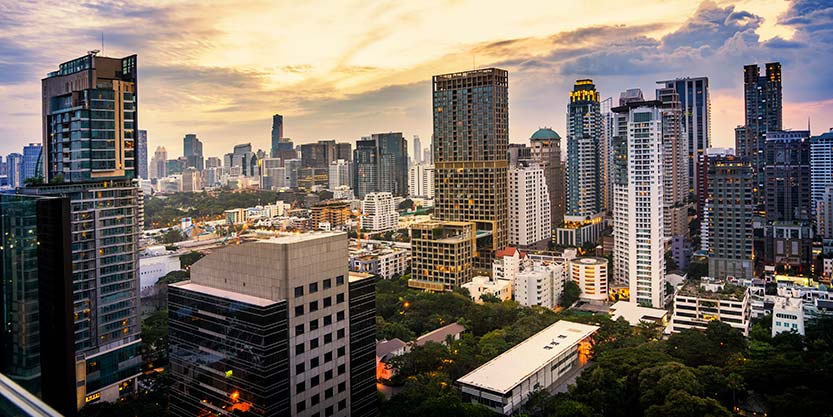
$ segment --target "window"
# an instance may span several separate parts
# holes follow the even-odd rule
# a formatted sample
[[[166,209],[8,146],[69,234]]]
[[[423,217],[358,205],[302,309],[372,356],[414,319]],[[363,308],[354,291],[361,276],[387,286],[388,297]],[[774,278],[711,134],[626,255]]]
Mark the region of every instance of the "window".
[[[333,406],[328,406],[325,410],[325,417],[329,417],[333,416],[334,412]]]
[[[341,375],[345,373],[346,373],[346,368],[345,364],[341,364],[340,366],[339,364],[337,371],[338,369],[338,374]]]
[[[315,319],[309,322],[310,326],[310,330],[317,330],[319,327],[319,323],[318,319]]]
[[[309,293],[316,293],[318,290],[318,283],[316,282],[309,284]]]
[[[343,285],[344,283],[344,276],[342,275],[336,277],[336,285]]]
[[[314,406],[320,403],[320,395],[318,394],[316,394],[311,397],[311,405]]]
[[[338,409],[340,410],[344,410],[346,407],[346,400],[340,400],[338,404]]]
[[[331,352],[326,352],[324,356],[324,359],[325,363],[332,361],[333,357],[333,353]]]
[[[323,282],[323,289],[330,289],[332,286],[332,280],[330,279],[325,279]]]
[[[332,304],[332,298],[330,297],[325,297],[323,300],[323,307],[326,308],[331,306]]]
[[[338,357],[341,357],[345,355],[346,351],[345,346],[344,348],[343,346],[338,348],[337,353]]]
[[[340,382],[337,387],[338,392],[344,392],[346,389],[346,383],[344,382]]]
[[[296,384],[296,393],[301,393],[305,391],[305,381],[304,383],[303,381]]]
[[[319,347],[319,339],[317,338],[310,340],[310,349],[314,349]]]
[[[337,331],[337,338],[340,339],[344,338],[345,336],[345,329],[340,329],[338,330]]]
[[[328,325],[332,324],[332,316],[328,315],[326,316],[325,316],[323,320],[324,320],[324,325]]]
[[[305,411],[306,406],[304,401],[303,401],[296,403],[296,412],[299,413]]]
[[[320,378],[317,374],[310,379],[310,386],[313,387],[318,386],[320,382]]]
[[[337,321],[342,321],[345,319],[345,315],[344,311],[340,311],[338,312],[337,313]]]
[[[325,380],[328,380],[333,378],[333,371],[331,370],[327,370],[325,373],[325,377],[324,375]]]
[[[325,399],[328,399],[332,397],[333,395],[333,388],[327,388],[324,393]],[[331,411],[331,407],[327,409],[330,409]]]
[[[311,369],[315,368],[319,366],[319,358],[317,357],[315,357],[310,360],[310,367]]]
[[[302,361],[302,363],[296,364],[296,374],[299,374],[304,372],[305,370],[305,365]]]
[[[337,303],[341,303],[344,302],[344,294],[342,293],[340,293],[336,295],[336,301]]]
[[[304,314],[304,309],[303,305],[301,305],[295,307],[295,315],[296,317],[301,316]]]
[[[295,333],[297,335],[295,336],[304,334],[304,325],[302,324],[300,324],[295,326]]]
[[[324,343],[331,343],[333,338],[332,335],[332,333],[327,333],[329,334],[324,335]]]
[[[314,312],[318,310],[318,301],[312,301],[311,303],[310,301],[309,308],[310,312]]]
[[[303,286],[299,286],[294,288],[294,293],[295,297],[300,297],[304,295],[304,291]]]
[[[302,343],[296,345],[296,355],[298,354],[302,354],[304,351],[304,344]]]

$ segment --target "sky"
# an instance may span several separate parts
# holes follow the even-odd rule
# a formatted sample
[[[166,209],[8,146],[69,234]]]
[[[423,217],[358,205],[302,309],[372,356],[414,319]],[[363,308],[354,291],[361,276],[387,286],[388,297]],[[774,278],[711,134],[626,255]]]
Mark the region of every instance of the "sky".
[[[833,0],[793,0],[694,1],[688,0],[547,1],[435,0],[393,2],[341,1],[81,1],[63,2],[0,0],[0,155],[17,152],[28,142],[41,142],[40,80],[61,63],[83,55],[90,49],[103,49],[102,55],[119,57],[138,53],[139,83],[139,128],[148,131],[150,155],[157,146],[166,146],[170,159],[182,154],[182,137],[195,132],[203,142],[206,156],[221,156],[238,143],[251,142],[255,148],[269,149],[271,114],[283,114],[286,134],[298,144],[327,139],[352,142],[371,133],[395,131],[420,136],[426,148],[431,136],[431,75],[494,66],[510,70],[510,141],[523,144],[538,127],[548,126],[563,134],[568,93],[577,79],[592,78],[603,97],[615,97],[626,88],[641,88],[647,98],[653,98],[657,80],[704,75],[711,80],[712,146],[734,147],[734,127],[743,123],[742,67],[746,64],[779,61],[783,64],[784,128],[804,129],[810,121],[814,135],[833,127]]]

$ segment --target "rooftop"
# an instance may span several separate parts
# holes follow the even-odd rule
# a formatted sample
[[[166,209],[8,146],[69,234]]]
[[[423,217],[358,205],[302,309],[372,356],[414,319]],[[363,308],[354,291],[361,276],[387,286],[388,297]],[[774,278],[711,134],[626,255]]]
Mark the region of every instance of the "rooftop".
[[[552,129],[545,127],[546,128],[541,128],[534,132],[530,138],[530,140],[560,140],[561,138],[559,134]]]
[[[551,362],[560,355],[572,349],[580,342],[597,331],[600,327],[560,320],[459,379],[457,382],[490,390],[505,394],[519,384]]]
[[[374,274],[365,273],[359,272],[354,272],[352,271],[348,273],[348,282],[355,282],[374,277]]]
[[[668,315],[668,311],[663,309],[659,309],[641,306],[635,303],[624,301],[618,301],[610,307],[610,314],[612,319],[616,320],[621,317],[628,321],[630,325],[635,326],[639,325],[642,321],[660,321]]]
[[[705,281],[701,283],[693,280],[688,280],[683,285],[678,292],[678,295],[702,298],[708,298],[726,300],[733,300],[742,301],[748,289],[744,287],[737,286],[724,281]],[[717,285],[722,285],[722,288],[712,291],[704,288],[704,285],[712,286]]]
[[[389,354],[405,347],[406,347],[406,343],[398,338],[393,338],[395,339],[380,341],[376,343],[376,356],[382,358]]]
[[[265,307],[277,303],[277,302],[269,299],[251,296],[235,292],[215,288],[199,284],[193,283],[190,280],[171,284],[168,285],[175,287],[216,297],[244,303],[261,307]]]
[[[453,323],[437,329],[419,337],[416,341],[417,346],[423,345],[428,342],[444,343],[447,337],[457,335],[465,331],[465,327],[462,325],[457,323]]]

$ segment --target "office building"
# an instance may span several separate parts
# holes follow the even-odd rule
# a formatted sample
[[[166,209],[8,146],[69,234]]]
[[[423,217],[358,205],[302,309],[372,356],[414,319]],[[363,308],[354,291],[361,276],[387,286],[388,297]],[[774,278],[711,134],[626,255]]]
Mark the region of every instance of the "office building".
[[[509,179],[508,184],[509,210],[508,216],[509,230],[509,244],[523,248],[546,249],[551,240],[550,207],[550,198],[544,173],[545,167],[533,160],[520,160],[516,166],[512,166],[508,172]]]
[[[408,184],[409,196],[414,197],[418,197],[432,199],[434,196],[434,169],[433,165],[429,165],[422,163],[412,164],[408,171]]]
[[[562,383],[566,383],[576,370],[586,365],[590,359],[593,335],[598,331],[600,327],[560,320],[532,336],[456,381],[462,393],[463,401],[482,405],[499,414],[509,416],[519,412],[532,394],[539,390],[548,391]]]
[[[42,178],[42,164],[41,160],[42,156],[42,144],[31,143],[23,148],[23,158],[21,166],[21,177],[24,182],[29,179],[33,179]]]
[[[362,198],[366,195],[378,191],[378,180],[377,176],[378,168],[378,150],[375,141],[368,139],[358,140],[354,151],[353,188],[357,197]]]
[[[376,275],[383,279],[395,279],[401,277],[406,273],[410,263],[410,252],[407,248],[400,247],[394,244],[384,243],[368,243],[363,241],[360,249],[351,245],[349,263],[351,271]]]
[[[782,72],[780,62],[766,63],[765,75],[761,75],[759,66],[755,64],[744,66],[744,81],[745,121],[742,142],[736,143],[737,155],[746,157],[751,162],[756,178],[756,205],[763,205],[765,176],[764,169],[766,163],[765,156],[766,139],[770,131],[782,131]]]
[[[475,224],[471,222],[444,222],[428,221],[411,225],[412,265],[412,271],[411,278],[408,283],[409,287],[432,291],[449,291],[471,280],[473,276],[473,258],[476,248],[475,243]]]
[[[433,164],[433,153],[432,148],[433,150],[433,144],[432,144],[428,146],[430,147],[423,150],[422,162],[430,164]]]
[[[614,276],[620,283],[629,285],[631,302],[659,308],[664,307],[665,280],[663,190],[663,170],[656,168],[663,165],[662,126],[662,101],[644,101],[640,90],[627,90],[620,98],[620,106],[611,109],[616,115],[616,135],[614,139]]]
[[[751,316],[751,309],[749,288],[736,286],[723,280],[703,277],[700,282],[687,280],[674,296],[674,305],[670,328],[674,333],[689,329],[705,330],[711,321],[718,320],[740,331],[746,336],[749,331]]]
[[[735,157],[734,149],[730,148],[716,148],[712,147],[705,150],[703,154],[699,156],[697,168],[697,173],[698,189],[703,191],[697,195],[697,214],[700,220],[700,241],[701,245],[699,249],[702,253],[707,253],[709,249],[709,229],[708,225],[710,212],[708,207],[709,187],[708,179],[709,179],[708,171],[712,160],[730,156]]]
[[[764,229],[764,262],[771,265],[789,265],[801,271],[809,271],[811,260],[812,232],[812,198],[809,131],[775,131],[771,130],[767,132],[765,154],[765,204],[767,225]]]
[[[201,172],[194,167],[189,166],[183,170],[182,177],[182,192],[197,192],[202,190]]]
[[[150,174],[152,179],[163,178],[167,176],[167,150],[162,146],[158,146],[155,151],[154,156],[151,160],[150,165]]]
[[[833,239],[833,185],[826,188],[822,198],[815,202],[816,216],[816,229],[821,238],[825,240]]]
[[[224,160],[224,166],[230,169],[230,172],[234,172],[239,169],[239,175],[251,177],[260,175],[258,164],[258,156],[253,152],[251,143],[237,144],[233,148],[233,152],[225,155]]]
[[[375,345],[366,332],[374,331],[368,320],[375,319],[373,276],[350,276],[347,267],[347,234],[318,232],[281,237],[225,247],[208,255],[191,266],[191,280],[169,285],[171,386],[170,413],[175,416],[212,415],[229,416],[242,412],[264,415],[309,416],[318,415],[371,415],[376,403],[367,394],[375,391],[374,371],[375,359],[367,360],[367,342],[372,352]],[[226,336],[218,340],[217,332]]]
[[[353,186],[357,197],[362,198],[369,193],[380,192],[389,192],[396,196],[408,196],[408,166],[407,143],[402,133],[389,133],[373,134],[368,138],[357,141],[354,157],[354,171]]]
[[[335,160],[343,160],[348,162],[352,162],[352,144],[348,142],[342,143],[336,143],[336,149]]]
[[[352,166],[348,160],[339,159],[330,163],[329,167],[328,184],[328,190],[335,190],[337,187],[346,186],[350,187],[352,185],[351,172]]]
[[[413,135],[413,142],[412,146],[413,146],[412,160],[413,164],[419,164],[423,162],[421,158],[423,155],[422,151],[422,147],[420,139],[418,135]]]
[[[662,88],[656,90],[656,99],[661,102],[662,129],[663,181],[663,193],[664,235],[669,240],[676,238],[687,240],[689,236],[688,213],[689,206],[688,202],[690,189],[689,172],[693,168],[689,162],[690,155],[688,147],[688,139],[684,123],[688,115],[684,114],[680,96],[675,88]],[[674,259],[678,265],[688,263],[688,259]]]
[[[496,251],[506,246],[508,241],[507,204],[508,163],[506,157],[508,142],[508,72],[500,69],[488,68],[433,76],[433,136],[435,176],[435,200],[434,219],[441,221],[464,222],[474,222],[477,235],[476,265],[482,269],[489,269]]]
[[[706,226],[709,233],[701,238],[708,241],[707,246],[709,261],[709,276],[722,279],[728,276],[747,279],[753,278],[755,269],[754,260],[753,223],[754,210],[753,199],[754,176],[751,165],[746,159],[730,156],[709,158]]]
[[[337,149],[335,140],[320,140],[316,143],[300,144],[302,167],[307,168],[317,168],[326,169],[332,161],[336,160]]]
[[[289,159],[284,161],[285,172],[286,178],[286,182],[285,180],[286,187],[293,188],[297,188],[300,169],[302,164],[300,159]]]
[[[136,154],[137,176],[142,179],[150,179],[148,172],[148,159],[147,136],[147,130],[138,130],[137,133]]]
[[[362,209],[361,230],[371,232],[382,232],[396,230],[398,223],[399,214],[398,214],[396,202],[391,193],[383,193],[371,193],[366,195],[362,203]]]
[[[697,171],[697,162],[707,149],[711,147],[711,107],[709,81],[708,77],[687,77],[657,82],[666,88],[675,90],[679,99],[682,112],[683,143],[687,148],[687,167],[688,189],[697,196],[706,193],[706,188],[699,188],[700,180],[706,173]],[[656,98],[660,99],[659,93]]]
[[[811,187],[812,199],[814,204],[823,199],[825,191],[828,187],[833,186],[833,127],[827,132],[810,138],[810,156],[811,178]]]
[[[278,150],[282,142],[287,142],[284,138],[283,121],[283,116],[279,114],[275,114],[272,118],[271,138],[270,157],[274,158],[278,157]]]
[[[608,259],[599,257],[581,257],[572,259],[568,263],[568,279],[576,283],[581,290],[581,298],[593,301],[607,301],[608,297]]]
[[[195,134],[186,134],[183,140],[184,156],[186,160],[186,164],[184,168],[191,167],[195,168],[198,171],[202,171],[204,167],[203,145],[202,143]]]
[[[94,52],[60,65],[59,70],[49,74],[42,82],[45,181],[63,178],[63,183],[27,187],[20,192],[42,196],[59,195],[69,198],[71,210],[73,298],[74,302],[76,390],[79,406],[96,401],[115,401],[134,392],[141,365],[141,329],[139,315],[138,241],[141,231],[141,191],[133,181],[136,175],[134,163],[137,102],[136,91],[136,55],[120,58],[99,57]]]
[[[39,197],[0,193],[0,236],[4,237],[0,252],[0,292],[0,314],[3,318],[0,348],[0,372],[63,414],[73,415],[77,409],[73,318],[70,215],[69,199],[57,197]]]
[[[12,153],[7,156],[7,163],[6,161],[8,183],[11,188],[20,187],[24,185],[23,170],[23,155],[16,153]]]

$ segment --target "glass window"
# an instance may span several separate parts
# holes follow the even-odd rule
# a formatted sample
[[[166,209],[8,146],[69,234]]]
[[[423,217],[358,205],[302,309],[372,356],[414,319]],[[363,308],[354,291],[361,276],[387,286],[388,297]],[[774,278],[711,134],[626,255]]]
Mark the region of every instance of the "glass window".
[[[323,300],[323,307],[326,308],[331,306],[332,304],[332,298],[330,297],[325,297]]]
[[[309,293],[316,293],[318,290],[318,283],[316,282],[309,284]]]
[[[305,381],[304,383],[303,381],[296,384],[296,393],[301,393],[305,391]]]
[[[302,354],[304,351],[304,344],[302,343],[296,345],[296,355],[298,354]]]
[[[304,295],[304,291],[303,286],[297,286],[299,287],[295,287],[294,291],[295,297],[299,297]]]
[[[330,289],[332,286],[332,280],[330,279],[325,279],[323,282],[323,289]]]
[[[309,308],[310,312],[314,312],[318,310],[318,301],[312,301],[311,303],[310,301]]]
[[[296,336],[304,334],[304,325],[302,324],[296,325],[295,332]]]
[[[336,279],[336,285],[343,285],[344,283],[344,277],[343,275],[341,276],[337,276]]]
[[[295,315],[296,317],[301,316],[304,314],[304,309],[303,305],[301,305],[295,307]]]

